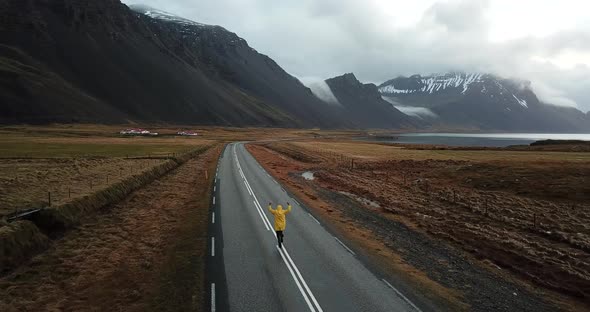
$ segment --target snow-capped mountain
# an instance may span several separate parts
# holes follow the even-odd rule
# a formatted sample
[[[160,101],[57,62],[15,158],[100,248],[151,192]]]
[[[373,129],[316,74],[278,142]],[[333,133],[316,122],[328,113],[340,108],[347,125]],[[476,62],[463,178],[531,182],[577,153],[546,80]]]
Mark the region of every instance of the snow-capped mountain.
[[[587,131],[590,127],[586,116],[576,109],[553,106],[540,101],[535,94],[530,82],[516,79],[505,79],[492,74],[478,73],[465,73],[454,72],[443,74],[436,74],[427,76],[415,75],[408,77],[400,77],[387,81],[379,86],[379,90],[384,99],[406,114],[420,117],[436,125],[494,130],[521,131]]]
[[[393,79],[383,84],[379,89],[381,93],[388,94],[404,94],[420,92],[427,92],[431,94],[449,88],[462,88],[462,93],[466,92],[471,84],[475,82],[481,82],[484,75],[479,73],[464,74],[458,73],[451,73],[444,75],[436,75],[428,77],[421,77],[420,75],[416,75],[409,78],[409,80],[401,79]]]
[[[505,101],[516,103],[526,108],[528,107],[527,101],[524,97],[531,94],[525,94],[526,90],[530,89],[530,82],[505,79],[503,79],[490,74],[474,73],[449,73],[447,74],[426,76],[414,75],[408,78],[400,77],[388,81],[379,86],[379,90],[384,96],[391,97],[403,97],[406,95],[444,95],[465,96],[473,90],[491,98],[499,97]],[[437,102],[429,104],[434,107]]]

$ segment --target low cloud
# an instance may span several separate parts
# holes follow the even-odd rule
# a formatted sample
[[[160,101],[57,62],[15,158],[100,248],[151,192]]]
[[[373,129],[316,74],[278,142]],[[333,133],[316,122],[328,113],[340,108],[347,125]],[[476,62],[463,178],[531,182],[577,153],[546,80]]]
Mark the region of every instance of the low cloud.
[[[435,113],[430,110],[430,109],[422,107],[404,106],[393,106],[403,113],[407,115],[421,118],[425,117],[434,118],[438,117]]]
[[[567,96],[564,92],[553,88],[541,82],[535,82],[534,85],[533,90],[538,97],[540,101],[550,104],[560,106],[577,107],[577,102]]]
[[[321,100],[329,104],[337,105],[341,105],[338,100],[333,93],[331,89],[328,85],[323,79],[315,77],[307,77],[299,79],[304,85],[311,89],[313,94]]]
[[[391,104],[397,109],[406,115],[421,118],[436,118],[439,116],[428,108],[420,107],[408,106],[402,105],[390,97],[382,96],[383,99]]]

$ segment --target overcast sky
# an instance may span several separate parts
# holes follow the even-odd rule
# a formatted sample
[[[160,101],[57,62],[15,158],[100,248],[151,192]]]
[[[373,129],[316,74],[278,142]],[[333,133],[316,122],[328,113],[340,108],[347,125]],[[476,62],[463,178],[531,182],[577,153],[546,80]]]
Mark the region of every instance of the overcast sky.
[[[246,39],[250,46],[272,58],[287,71],[302,80],[324,79],[352,71],[361,81],[379,84],[400,75],[425,74],[455,70],[489,72],[504,76],[532,80],[534,90],[543,100],[561,105],[575,106],[585,111],[590,110],[590,1],[586,0],[321,0],[225,0],[208,1],[187,0],[123,0],[124,4],[141,3],[203,23],[220,25]]]

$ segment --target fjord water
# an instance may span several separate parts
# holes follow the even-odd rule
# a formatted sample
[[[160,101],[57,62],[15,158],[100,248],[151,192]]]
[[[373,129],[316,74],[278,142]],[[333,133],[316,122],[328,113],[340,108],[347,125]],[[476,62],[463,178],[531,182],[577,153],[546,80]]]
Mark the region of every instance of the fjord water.
[[[386,140],[393,143],[416,144],[430,144],[456,146],[479,146],[502,147],[513,145],[527,145],[533,142],[541,140],[581,140],[590,141],[590,134],[568,134],[546,133],[406,133],[397,135],[397,139]]]

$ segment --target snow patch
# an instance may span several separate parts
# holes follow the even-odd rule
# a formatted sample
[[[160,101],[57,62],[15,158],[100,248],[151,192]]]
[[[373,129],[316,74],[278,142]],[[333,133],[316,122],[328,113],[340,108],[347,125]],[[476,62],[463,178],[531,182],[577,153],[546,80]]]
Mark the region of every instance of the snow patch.
[[[453,75],[436,75],[419,79],[420,87],[413,89],[409,89],[397,88],[393,83],[383,86],[379,89],[380,92],[386,94],[408,94],[418,92],[427,92],[431,94],[437,92],[451,88],[456,88],[463,87],[462,93],[464,94],[469,88],[471,84],[481,81],[483,74],[479,73],[466,74],[456,73]]]
[[[520,105],[526,108],[528,108],[528,104],[527,104],[526,100],[522,100],[517,97],[514,94],[512,95]]]
[[[189,20],[167,12],[142,5],[130,5],[129,7],[133,10],[137,12],[145,15],[152,18],[165,21],[172,22],[179,24],[186,25],[204,27],[211,27],[211,25],[208,25]]]

